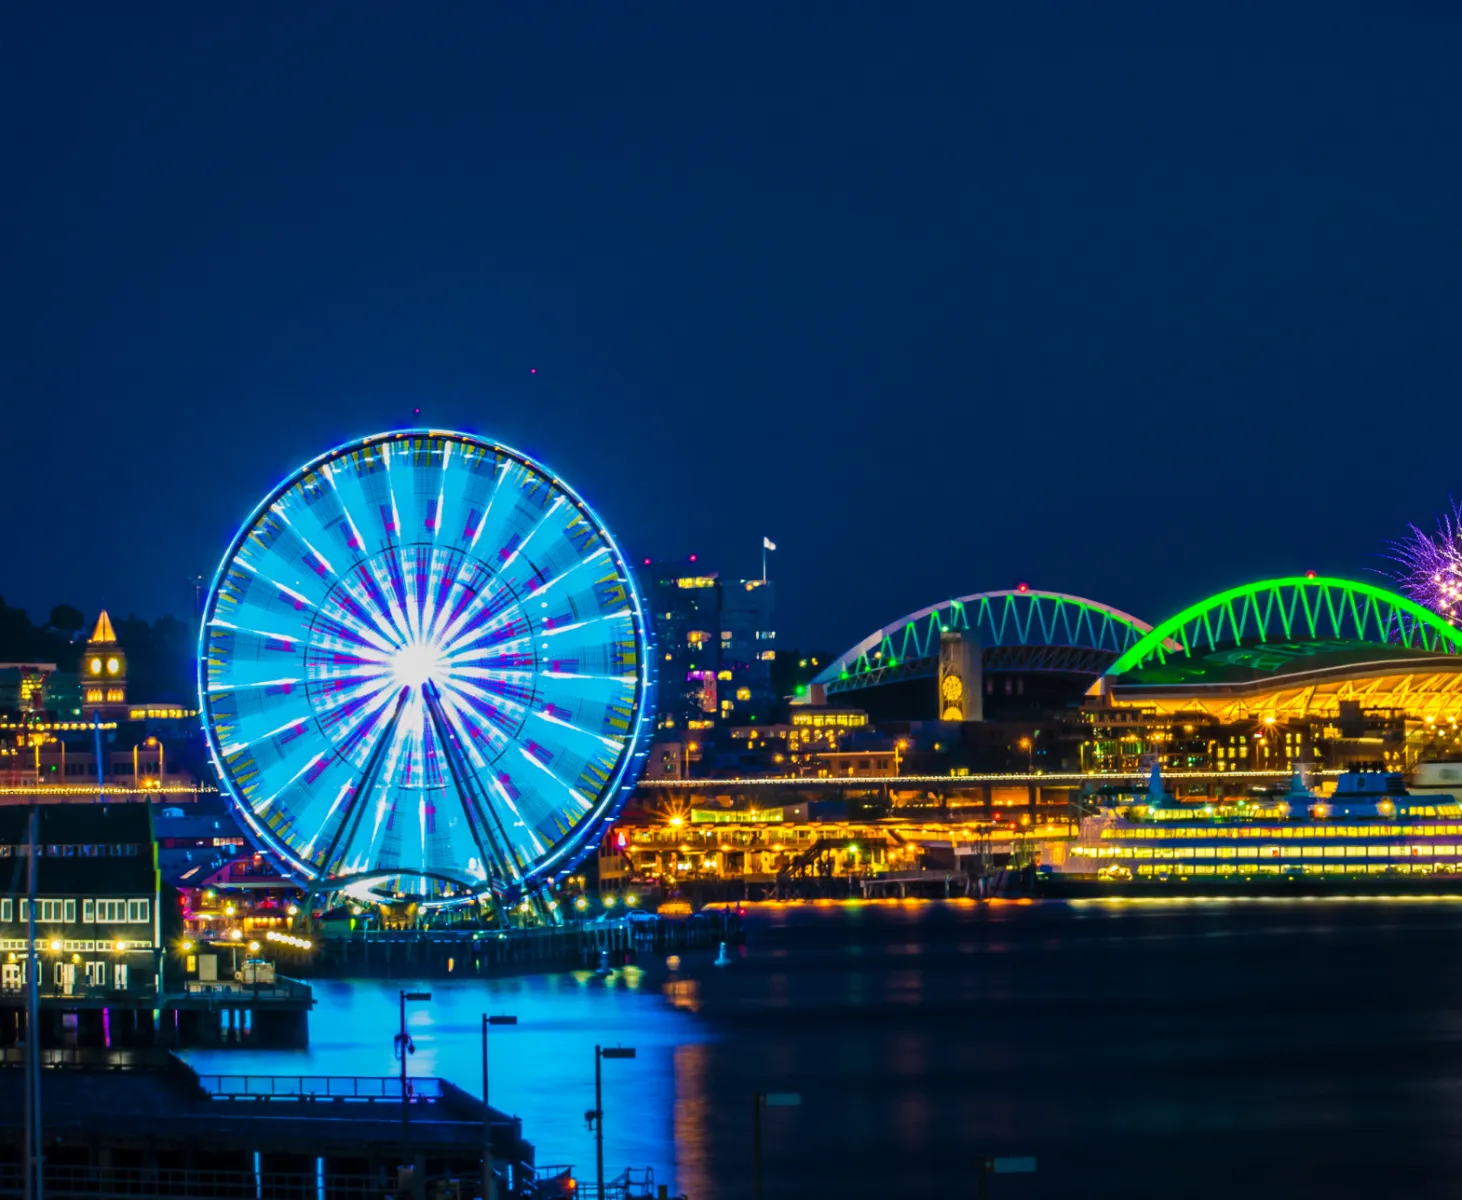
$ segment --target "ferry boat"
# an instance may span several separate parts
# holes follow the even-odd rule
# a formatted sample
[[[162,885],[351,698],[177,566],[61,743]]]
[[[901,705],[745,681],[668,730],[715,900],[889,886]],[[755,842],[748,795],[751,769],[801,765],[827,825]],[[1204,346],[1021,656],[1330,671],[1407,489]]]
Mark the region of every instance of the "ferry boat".
[[[1175,803],[1163,787],[1159,769],[1154,765],[1147,794],[1114,803],[1081,820],[1077,837],[1067,842],[1048,842],[1042,857],[1046,877],[1095,878],[1107,882],[1143,881],[1262,880],[1271,877],[1349,878],[1380,876],[1432,877],[1462,874],[1462,762],[1450,766],[1458,782],[1455,790],[1443,792],[1441,771],[1417,771],[1418,786],[1409,790],[1399,774],[1353,771],[1340,775],[1332,795],[1319,796],[1296,774],[1287,792],[1218,800],[1201,804]]]

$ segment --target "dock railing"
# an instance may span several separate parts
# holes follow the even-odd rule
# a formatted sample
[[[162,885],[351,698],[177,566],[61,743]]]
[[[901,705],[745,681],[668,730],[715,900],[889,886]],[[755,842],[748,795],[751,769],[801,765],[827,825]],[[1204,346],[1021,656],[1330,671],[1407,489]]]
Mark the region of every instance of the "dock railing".
[[[198,1075],[199,1085],[213,1100],[269,1101],[274,1100],[321,1101],[399,1102],[403,1096],[399,1077],[219,1075]],[[442,1080],[432,1077],[407,1079],[407,1097],[409,1103],[437,1103],[443,1098]]]
[[[201,981],[189,979],[186,983],[186,994],[190,997],[205,997],[223,1000],[250,999],[295,1001],[309,999],[312,995],[312,989],[307,983],[278,975],[273,983],[257,985],[234,980]]]

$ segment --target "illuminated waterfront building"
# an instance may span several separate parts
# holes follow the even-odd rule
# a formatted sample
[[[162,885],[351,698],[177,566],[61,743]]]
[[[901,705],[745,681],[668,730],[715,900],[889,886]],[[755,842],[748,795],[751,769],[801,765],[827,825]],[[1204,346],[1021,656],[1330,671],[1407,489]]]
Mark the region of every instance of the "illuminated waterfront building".
[[[1398,771],[1426,758],[1459,750],[1457,722],[1462,716],[1462,632],[1414,602],[1368,583],[1309,576],[1264,581],[1224,592],[1193,605],[1164,622],[1116,660],[1090,688],[1084,715],[1092,731],[1083,760],[1088,769],[1128,769],[1150,758],[1173,766],[1197,766],[1206,748],[1209,767],[1221,771],[1287,769],[1305,761],[1338,768],[1352,761],[1371,761]]]
[[[0,663],[0,712],[21,713],[43,713],[58,698],[54,695],[58,672],[56,663],[28,662],[24,663]],[[79,715],[80,709],[77,703],[74,712],[68,712],[64,715]]]
[[[722,580],[716,572],[706,570],[693,554],[684,564],[645,560],[636,571],[650,620],[659,676],[656,723],[658,731],[703,730],[722,724],[740,724],[767,720],[777,699],[772,690],[772,665],[775,658],[774,584],[762,579]]]
[[[37,981],[43,995],[111,997],[156,995],[159,991],[165,928],[150,810],[146,805],[46,806],[40,808],[37,864],[36,935],[41,944],[42,975]],[[19,1005],[26,971],[28,900],[13,892],[0,899],[0,996]],[[0,861],[14,863],[27,851],[29,815],[26,807],[0,808]]]
[[[857,709],[793,707],[787,723],[739,726],[728,730],[731,762],[742,773],[808,777],[836,773],[825,756],[844,750],[855,740],[867,740],[869,732],[867,713]],[[890,739],[886,747],[870,748],[867,754],[892,753],[893,743]]]
[[[0,719],[0,804],[64,799],[95,800],[99,788],[192,797],[198,790],[198,781],[178,756],[192,730],[175,729],[173,737],[142,733],[140,727],[128,726],[127,745],[117,745],[118,722]],[[178,717],[159,724],[190,726],[198,714],[182,709]]]

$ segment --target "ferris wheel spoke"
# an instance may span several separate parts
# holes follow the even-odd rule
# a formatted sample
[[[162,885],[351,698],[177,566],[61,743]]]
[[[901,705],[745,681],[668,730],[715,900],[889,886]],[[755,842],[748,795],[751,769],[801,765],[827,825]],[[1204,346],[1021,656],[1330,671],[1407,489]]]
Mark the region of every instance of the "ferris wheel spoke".
[[[479,565],[454,548],[437,547],[435,553],[443,556],[438,580],[433,590],[429,619],[423,622],[424,636],[433,641],[439,641],[447,625],[481,591],[481,585],[487,577]]]
[[[546,525],[548,521],[565,503],[564,497],[559,495],[547,510],[542,512],[533,522],[528,532],[516,544],[503,561],[499,571],[505,574],[523,553],[529,544]]]
[[[348,593],[334,596],[331,612],[320,611],[312,627],[328,637],[336,637],[343,641],[351,640],[359,645],[368,646],[382,653],[391,653],[395,648],[388,631],[384,631],[366,613]]]
[[[360,529],[351,512],[344,493],[341,488],[337,476],[339,468],[327,463],[322,469],[322,474],[328,481],[340,510],[340,514],[348,531],[345,543],[346,550],[357,555],[364,553],[366,548]]]
[[[526,595],[525,599],[538,599],[550,590],[566,580],[575,573],[609,555],[609,548],[601,546],[591,554],[576,562],[558,575],[538,585]]]
[[[526,618],[518,615],[509,620],[490,627],[483,627],[459,638],[453,642],[450,657],[454,664],[480,659],[494,652],[500,652],[519,643],[532,640],[535,635]]]
[[[348,761],[353,761],[356,753],[377,726],[390,702],[391,693],[385,680],[382,685],[373,691],[363,691],[345,700],[320,718],[320,727],[333,741],[339,754]]]
[[[352,571],[342,582],[340,590],[333,594],[335,607],[354,618],[360,634],[370,639],[373,644],[382,643],[385,648],[399,644],[399,625],[392,619],[389,606],[378,582],[367,567]]]
[[[514,593],[500,581],[493,579],[488,581],[467,604],[454,613],[439,635],[437,640],[447,644],[456,644],[466,629],[474,629],[491,626],[513,610],[515,603]]]

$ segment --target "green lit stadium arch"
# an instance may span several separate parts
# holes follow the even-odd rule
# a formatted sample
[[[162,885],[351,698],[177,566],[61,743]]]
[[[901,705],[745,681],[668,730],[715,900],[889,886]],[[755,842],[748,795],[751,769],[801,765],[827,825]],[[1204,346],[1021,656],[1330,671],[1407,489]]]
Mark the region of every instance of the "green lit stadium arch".
[[[972,594],[918,610],[872,633],[829,664],[815,679],[830,695],[933,674],[937,669],[941,634],[966,631],[978,637],[986,671],[1042,671],[1099,674],[1120,656],[1146,639],[1152,627],[1138,618],[1107,605],[1072,595],[1023,587]],[[1170,652],[1182,648],[1173,642]]]
[[[1330,577],[1298,576],[1262,581],[1226,590],[1190,606],[1160,624],[1120,655],[1105,673],[1111,678],[1154,662],[1160,665],[1179,655],[1189,657],[1245,642],[1327,638],[1406,647],[1434,653],[1462,654],[1462,633],[1436,614],[1408,598],[1372,584]]]

